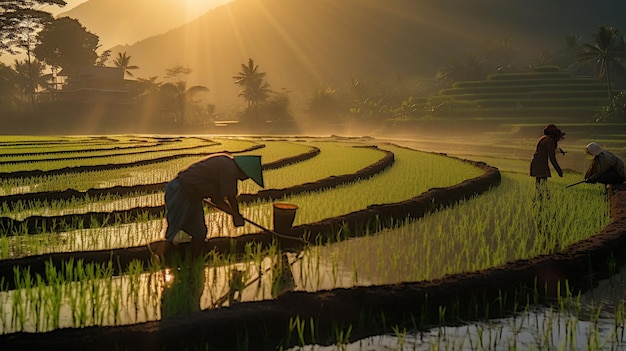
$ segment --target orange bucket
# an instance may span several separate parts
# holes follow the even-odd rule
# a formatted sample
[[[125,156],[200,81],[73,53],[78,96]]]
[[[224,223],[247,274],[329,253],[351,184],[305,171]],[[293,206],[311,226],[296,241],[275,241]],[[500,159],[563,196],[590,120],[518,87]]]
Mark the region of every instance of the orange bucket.
[[[274,203],[273,206],[273,227],[276,232],[281,233],[290,233],[296,214],[298,207],[299,206],[291,204],[283,203]]]

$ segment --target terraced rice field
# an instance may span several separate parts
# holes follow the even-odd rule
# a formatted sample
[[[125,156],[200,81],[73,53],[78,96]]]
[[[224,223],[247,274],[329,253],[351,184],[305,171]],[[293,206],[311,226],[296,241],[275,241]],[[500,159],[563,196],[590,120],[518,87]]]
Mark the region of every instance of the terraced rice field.
[[[0,175],[0,274],[0,345],[63,348],[71,342],[83,342],[93,349],[133,349],[150,345],[158,349],[242,346],[260,339],[267,349],[296,343],[286,339],[293,321],[318,312],[318,331],[342,321],[341,310],[350,306],[347,302],[321,314],[317,306],[325,291],[387,286],[388,291],[398,289],[398,284],[444,279],[446,275],[477,271],[554,251],[594,235],[609,223],[606,198],[594,191],[577,191],[575,201],[584,201],[601,211],[590,213],[585,206],[573,215],[580,219],[601,218],[573,240],[564,232],[549,232],[550,239],[539,238],[537,224],[526,227],[528,242],[488,256],[490,241],[516,240],[515,236],[508,238],[493,219],[477,220],[493,201],[481,209],[453,212],[451,217],[435,214],[446,207],[492,191],[501,184],[500,171],[487,165],[368,139],[330,138],[235,138],[196,136],[179,137],[128,135],[108,136],[0,138],[2,171]],[[265,190],[249,180],[239,183],[242,215],[265,228],[273,228],[273,203],[284,202],[299,206],[293,228],[279,235],[250,224],[234,229],[230,217],[208,207],[204,213],[209,230],[200,256],[189,256],[188,244],[181,244],[172,252],[163,252],[163,186],[187,165],[214,152],[261,155],[264,168]],[[424,220],[458,227],[457,218],[483,223],[483,239],[409,223],[427,216]],[[317,303],[291,304],[278,315],[269,314],[240,321],[238,308],[263,308],[292,299],[314,299]],[[234,327],[221,341],[210,339],[220,331],[213,323]],[[469,267],[465,259],[483,255],[488,257]],[[508,192],[522,191],[505,178]],[[261,317],[262,330],[248,328]],[[450,260],[461,251],[465,260]],[[429,220],[429,216],[441,216],[445,219]]]

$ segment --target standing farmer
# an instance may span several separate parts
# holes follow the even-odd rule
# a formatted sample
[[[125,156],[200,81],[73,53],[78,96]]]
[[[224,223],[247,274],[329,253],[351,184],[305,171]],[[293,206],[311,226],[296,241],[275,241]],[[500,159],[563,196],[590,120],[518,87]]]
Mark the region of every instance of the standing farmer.
[[[624,163],[622,159],[613,153],[603,149],[600,145],[594,142],[591,142],[585,146],[586,153],[594,157],[585,174],[585,182],[590,183],[601,183],[606,185],[611,184],[620,184],[624,182],[626,178],[625,174]]]
[[[558,145],[558,141],[562,139],[565,134],[553,124],[549,124],[544,128],[543,133],[544,135],[536,142],[536,149],[533,155],[530,165],[530,176],[535,177],[536,179],[536,185],[538,189],[546,183],[548,177],[552,177],[548,163],[548,159],[559,176],[559,178],[563,176],[562,170],[558,163],[555,155]]]
[[[237,199],[238,189],[238,180],[244,180],[250,178],[260,186],[264,186],[260,156],[233,156],[227,153],[218,153],[209,156],[195,163],[178,173],[176,177],[165,186],[165,215],[167,222],[165,237],[168,243],[172,244],[178,231],[182,230],[192,237],[192,245],[204,242],[207,232],[207,227],[205,222],[203,202],[206,197],[218,208],[230,214],[236,227],[244,225],[244,219],[240,213]]]

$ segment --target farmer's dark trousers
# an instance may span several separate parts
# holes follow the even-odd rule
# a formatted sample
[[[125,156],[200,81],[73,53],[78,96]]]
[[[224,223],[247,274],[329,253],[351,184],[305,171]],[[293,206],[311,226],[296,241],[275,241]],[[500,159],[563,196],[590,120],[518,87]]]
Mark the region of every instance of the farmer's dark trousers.
[[[621,175],[614,170],[611,170],[603,174],[595,180],[596,183],[609,184],[620,184],[624,182],[626,180]]]
[[[182,230],[193,237],[193,241],[202,241],[206,238],[207,228],[205,223],[203,203],[202,199],[190,196],[185,192],[179,180],[175,179],[165,185],[165,215],[167,222],[167,230],[165,235],[165,239],[172,243],[178,231]]]

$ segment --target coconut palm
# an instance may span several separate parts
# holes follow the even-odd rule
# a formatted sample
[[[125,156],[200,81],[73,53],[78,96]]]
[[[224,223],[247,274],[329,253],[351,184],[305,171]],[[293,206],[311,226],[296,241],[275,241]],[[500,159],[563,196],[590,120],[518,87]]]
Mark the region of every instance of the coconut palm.
[[[16,96],[19,95],[19,89],[16,83],[18,79],[17,74],[13,69],[4,63],[0,62],[0,113],[5,112],[11,111],[15,106],[16,100]]]
[[[19,76],[21,81],[20,84],[24,92],[28,94],[34,93],[39,90],[48,88],[53,75],[44,73],[46,67],[45,64],[37,60],[34,60],[29,63],[25,60],[21,61],[16,59],[14,62],[13,67],[16,72]]]
[[[252,58],[249,58],[247,65],[243,64],[241,65],[242,69],[237,76],[234,76],[235,83],[243,88],[240,92],[239,95],[247,101],[248,109],[255,108],[258,104],[266,101],[272,91],[269,88],[269,84],[264,80],[266,73],[258,71],[258,65],[255,64]]]
[[[611,87],[613,70],[620,72],[624,71],[620,61],[626,57],[626,46],[624,42],[624,38],[618,29],[610,26],[600,25],[598,28],[598,32],[593,35],[594,39],[593,43],[586,43],[582,45],[582,51],[579,56],[581,63],[596,62],[596,77],[606,85],[609,98],[611,95]]]
[[[165,93],[172,98],[177,107],[180,117],[179,123],[182,125],[185,121],[188,108],[194,102],[193,98],[199,93],[208,92],[208,88],[204,86],[198,85],[187,88],[185,80],[172,83],[166,83],[160,86],[161,92]]]
[[[29,63],[28,59],[21,61],[16,59],[14,62],[13,68],[16,73],[17,84],[22,94],[28,97],[31,107],[34,108],[35,98],[37,91],[49,88],[53,78],[53,74],[45,74],[44,71],[46,67],[44,63],[35,59]]]
[[[113,62],[114,66],[124,70],[124,73],[131,77],[133,77],[131,70],[135,70],[139,68],[139,67],[135,65],[131,65],[130,62],[131,57],[129,54],[128,56],[126,52],[118,52],[116,57]]]

